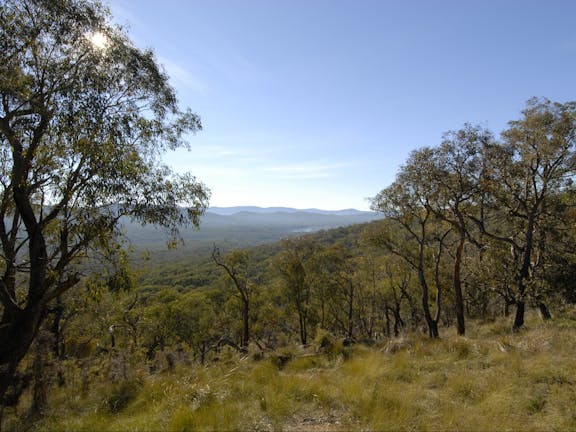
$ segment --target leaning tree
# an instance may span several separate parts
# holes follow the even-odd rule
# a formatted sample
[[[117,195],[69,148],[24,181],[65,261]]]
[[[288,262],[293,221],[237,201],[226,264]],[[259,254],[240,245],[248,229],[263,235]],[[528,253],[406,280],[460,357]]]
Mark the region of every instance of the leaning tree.
[[[137,221],[164,226],[174,238],[183,224],[197,225],[208,201],[208,190],[191,175],[176,175],[158,159],[164,151],[187,146],[185,136],[201,128],[200,119],[189,110],[181,111],[167,77],[151,52],[138,49],[131,42],[123,29],[112,24],[109,12],[98,0],[1,0],[0,6],[0,398],[4,395],[20,361],[25,356],[47,312],[50,302],[80,283],[83,275],[77,262],[111,246],[117,237],[121,217],[128,216]]]

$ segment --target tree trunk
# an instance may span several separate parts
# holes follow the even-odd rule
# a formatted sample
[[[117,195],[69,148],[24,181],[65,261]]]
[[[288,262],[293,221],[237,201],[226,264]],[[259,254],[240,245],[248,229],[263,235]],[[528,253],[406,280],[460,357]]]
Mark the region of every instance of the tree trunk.
[[[504,296],[504,304],[503,311],[504,317],[509,317],[511,312],[510,309],[510,307],[516,304],[516,300],[515,299],[510,297]]]
[[[516,331],[520,329],[523,325],[524,323],[525,305],[525,301],[521,300],[516,302],[516,310],[515,317],[513,325],[513,330]]]
[[[544,321],[550,320],[552,317],[547,306],[544,302],[539,302],[538,306],[541,317]]]
[[[402,319],[400,309],[400,304],[398,303],[397,302],[393,312],[395,321],[394,324],[394,333],[395,337],[399,337],[400,329],[404,328],[405,324],[403,320]]]
[[[325,302],[324,297],[322,297],[321,304],[321,317],[320,328],[325,329]]]
[[[307,344],[307,336],[306,319],[305,314],[301,311],[299,311],[299,318],[300,334],[301,344],[304,346],[308,345]]]
[[[438,321],[433,318],[431,314],[430,309],[428,302],[429,300],[428,287],[427,283],[425,279],[423,268],[420,268],[418,272],[422,290],[422,305],[424,316],[428,326],[429,334],[431,338],[439,338],[438,325]],[[437,316],[439,313],[439,308],[437,308]]]
[[[348,319],[347,338],[351,340],[353,336],[353,308],[354,292],[354,288],[353,284],[350,280],[349,283],[349,287],[348,310],[347,317]]]
[[[440,311],[440,286],[438,285],[438,291],[436,300],[437,304],[436,313],[436,320],[432,317],[429,305],[429,289],[424,270],[424,241],[422,240],[419,244],[418,262],[417,269],[418,279],[420,283],[422,295],[421,300],[422,307],[425,319],[427,323],[430,337],[435,338],[439,337],[437,324]],[[421,225],[422,233],[422,239],[424,239],[425,235],[424,225]]]
[[[454,264],[453,285],[455,297],[455,312],[457,320],[457,335],[465,335],[465,328],[464,305],[461,280],[461,265],[464,246],[466,238],[464,231],[460,235],[460,240],[456,252]]]
[[[428,320],[429,336],[434,339],[438,339],[439,337],[438,322],[434,320],[430,320],[429,322]]]
[[[385,322],[385,332],[387,337],[390,337],[391,335],[391,321],[390,317],[389,308],[385,302],[384,306]]]
[[[36,338],[33,366],[33,375],[34,383],[32,404],[28,413],[28,419],[35,419],[42,416],[44,410],[47,404],[47,382],[48,378],[46,372],[45,367],[49,349],[50,342],[50,338],[45,332],[41,331],[39,337]]]
[[[19,363],[26,354],[36,335],[42,319],[42,309],[38,306],[29,306],[25,309],[15,311],[11,316],[9,321],[1,323],[0,328],[0,399],[2,399],[11,383],[16,372]]]
[[[525,281],[529,279],[530,275],[531,259],[533,247],[534,226],[535,224],[534,217],[532,214],[528,221],[526,232],[526,240],[522,258],[522,264],[518,274],[517,297],[518,299],[516,303],[516,313],[513,325],[513,330],[516,331],[520,329],[524,324],[525,304],[525,299],[526,288]]]
[[[242,319],[243,317],[243,330],[242,341],[241,346],[246,348],[247,347],[248,347],[250,337],[249,320],[249,303],[247,299],[246,298],[243,302]]]
[[[116,344],[115,333],[115,325],[113,324],[111,325],[110,325],[108,330],[110,339],[111,349],[115,348]]]
[[[56,305],[51,311],[54,315],[54,317],[50,331],[51,330],[53,341],[53,345],[52,350],[55,357],[60,360],[64,358],[64,343],[62,334],[61,323],[63,317],[64,311],[64,306],[59,295],[56,300]]]

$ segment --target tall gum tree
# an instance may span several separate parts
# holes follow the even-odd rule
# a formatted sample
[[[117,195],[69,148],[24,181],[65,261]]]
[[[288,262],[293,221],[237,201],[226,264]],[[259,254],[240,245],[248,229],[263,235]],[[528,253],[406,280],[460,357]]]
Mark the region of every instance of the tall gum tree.
[[[309,269],[310,262],[314,260],[314,256],[317,251],[315,245],[306,238],[296,238],[294,239],[287,239],[282,241],[282,250],[274,262],[274,266],[283,283],[286,297],[295,309],[298,318],[298,322],[300,341],[303,346],[308,345],[310,321],[312,317],[311,312],[314,294],[311,282],[313,279]],[[320,263],[316,260],[314,264],[319,265]]]
[[[454,308],[457,324],[457,331],[459,335],[465,335],[465,324],[464,303],[462,285],[462,270],[466,243],[470,241],[478,245],[480,244],[475,240],[472,232],[475,228],[468,215],[480,217],[482,192],[481,188],[483,172],[483,148],[493,141],[492,134],[487,130],[467,124],[461,130],[446,133],[440,146],[431,151],[430,163],[422,166],[420,181],[426,186],[428,198],[426,204],[435,215],[449,224],[454,232],[452,282],[454,297]]]
[[[222,268],[233,283],[238,297],[241,303],[242,325],[242,334],[240,342],[240,347],[247,348],[250,341],[250,323],[251,301],[253,292],[249,278],[249,273],[248,269],[250,261],[250,253],[246,250],[236,250],[232,251],[223,259],[219,249],[214,247],[212,254],[212,259],[216,265]]]
[[[79,283],[83,279],[76,263],[95,249],[105,249],[115,241],[121,216],[128,216],[140,222],[161,225],[176,239],[179,226],[190,224],[197,226],[208,201],[209,191],[190,174],[176,175],[158,159],[164,151],[188,146],[185,135],[201,129],[200,118],[188,110],[181,111],[167,76],[158,65],[152,52],[135,48],[122,29],[111,24],[109,11],[96,0],[2,0],[0,11],[0,398],[4,395],[19,363],[28,350],[44,318],[50,302]]]
[[[492,147],[486,156],[487,177],[486,185],[492,198],[491,203],[495,221],[474,219],[483,232],[492,238],[509,245],[514,258],[515,302],[516,310],[513,328],[518,329],[523,326],[526,303],[542,251],[546,246],[547,231],[554,227],[550,226],[552,205],[562,193],[573,194],[572,188],[573,178],[576,173],[576,102],[554,103],[546,99],[533,98],[529,101],[519,120],[509,122],[509,128],[502,133],[502,142]],[[558,213],[554,218],[556,229],[562,215]],[[541,309],[547,314],[545,304],[540,302]],[[566,220],[560,223],[568,224]]]
[[[434,237],[438,237],[433,226],[435,222],[428,201],[427,185],[420,180],[421,169],[429,170],[432,158],[432,149],[424,148],[412,152],[406,164],[401,168],[393,184],[381,191],[372,201],[372,209],[384,215],[388,220],[388,224],[383,226],[380,231],[372,233],[371,237],[374,244],[379,245],[403,259],[417,274],[421,292],[421,303],[424,316],[427,324],[430,337],[439,338],[438,324],[441,311],[442,286],[436,283],[435,310],[433,315],[430,305],[431,289],[430,285],[429,268],[435,267],[434,276],[435,281],[439,280],[438,274],[439,266],[430,263],[433,254],[435,263],[439,264],[443,250],[441,242],[435,242],[438,246],[437,251],[433,252]]]

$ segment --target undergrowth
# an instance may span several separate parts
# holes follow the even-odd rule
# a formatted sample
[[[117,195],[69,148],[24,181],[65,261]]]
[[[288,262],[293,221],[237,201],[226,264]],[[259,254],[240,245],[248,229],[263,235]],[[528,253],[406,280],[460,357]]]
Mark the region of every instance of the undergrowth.
[[[437,341],[413,334],[372,347],[358,345],[325,351],[296,349],[270,354],[259,360],[232,354],[227,360],[208,365],[178,366],[174,371],[145,375],[120,383],[95,382],[84,396],[72,387],[56,388],[50,395],[50,407],[43,419],[33,425],[32,431],[148,430],[200,431],[246,430],[261,431],[288,430],[520,430],[576,430],[576,320],[569,316],[550,323],[542,323],[517,333],[505,332],[500,322],[476,326],[470,336],[464,337],[449,334]],[[7,422],[10,430],[22,430],[21,423]]]

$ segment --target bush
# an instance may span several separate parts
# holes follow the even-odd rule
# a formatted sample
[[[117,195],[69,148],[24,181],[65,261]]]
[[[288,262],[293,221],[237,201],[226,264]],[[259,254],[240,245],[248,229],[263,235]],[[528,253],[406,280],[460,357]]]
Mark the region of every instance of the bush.
[[[317,352],[325,353],[332,352],[333,348],[336,341],[333,335],[327,331],[323,329],[319,328],[316,333],[316,336],[314,340],[313,345]]]
[[[107,411],[111,413],[118,413],[127,407],[130,403],[136,399],[142,387],[141,383],[135,380],[130,380],[114,385],[111,392],[104,400],[103,404]]]
[[[270,358],[273,364],[280,370],[284,369],[288,362],[294,358],[294,353],[289,351],[290,350],[283,350],[283,351],[275,353],[270,356]]]

